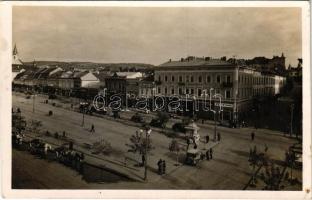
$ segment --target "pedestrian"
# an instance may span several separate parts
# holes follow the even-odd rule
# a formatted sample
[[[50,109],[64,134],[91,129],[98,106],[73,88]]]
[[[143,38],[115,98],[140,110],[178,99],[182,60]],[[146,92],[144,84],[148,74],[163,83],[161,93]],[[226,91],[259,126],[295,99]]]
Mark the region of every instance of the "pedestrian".
[[[211,147],[209,152],[210,154],[210,159],[214,158],[212,157],[213,151]]]
[[[268,151],[268,147],[265,143],[265,147],[264,151],[267,152]]]
[[[210,158],[210,151],[208,149],[206,152],[206,158],[209,162]]]
[[[64,130],[63,132],[63,138],[67,137],[66,136],[66,132]]]
[[[146,155],[142,154],[142,164],[140,165],[144,166],[145,164],[145,160],[146,162],[145,157],[145,156]]]
[[[190,143],[190,139],[188,138],[186,139],[187,143],[187,150],[189,147]]]
[[[218,131],[217,136],[219,142],[221,139],[221,135]]]
[[[163,162],[161,158],[157,163],[158,167],[158,174],[161,175],[162,173],[162,162]]]
[[[254,141],[255,135],[255,133],[253,131],[251,134],[251,140]]]
[[[73,104],[71,104],[71,109],[73,109]]]
[[[90,132],[92,132],[90,133],[95,132],[94,124],[91,125],[91,129]]]
[[[203,118],[202,120],[202,124],[204,124],[205,120]]]
[[[194,149],[197,149],[197,145],[198,144],[194,143]]]
[[[166,172],[166,163],[164,159],[162,162],[162,174],[165,174]]]
[[[210,140],[209,135],[206,135],[205,137],[207,145],[209,142],[209,138]]]

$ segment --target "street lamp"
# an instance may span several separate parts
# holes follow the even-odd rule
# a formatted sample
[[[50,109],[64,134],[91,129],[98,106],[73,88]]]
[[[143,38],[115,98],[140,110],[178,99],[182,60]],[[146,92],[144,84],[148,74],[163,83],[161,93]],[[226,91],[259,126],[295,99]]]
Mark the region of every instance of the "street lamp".
[[[145,167],[144,174],[144,180],[147,180],[147,157],[148,153],[149,139],[150,135],[152,131],[152,130],[148,125],[145,130],[146,136],[145,146],[145,150],[144,154],[145,156],[144,169]]]

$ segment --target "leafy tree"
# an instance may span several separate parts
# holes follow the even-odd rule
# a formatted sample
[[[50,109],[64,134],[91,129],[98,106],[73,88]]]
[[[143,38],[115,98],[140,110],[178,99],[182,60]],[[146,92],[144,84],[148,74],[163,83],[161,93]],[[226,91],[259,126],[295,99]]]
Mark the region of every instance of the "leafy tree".
[[[20,113],[16,113],[18,114],[13,114],[12,117],[12,127],[14,130],[15,131],[18,133],[20,133],[24,130],[25,130],[27,124],[25,118],[23,116],[22,117]]]
[[[40,130],[42,126],[42,122],[38,120],[31,120],[30,125],[30,131],[31,131],[36,134],[39,134],[40,132]]]
[[[140,152],[138,153],[143,154],[145,150],[146,147],[148,152],[149,151],[153,148],[152,146],[152,142],[150,138],[148,137],[143,136],[143,131],[137,131],[135,135],[131,135],[129,141],[130,139],[130,144],[127,143],[126,146],[130,147],[129,148],[128,152],[132,152],[135,153]]]
[[[112,147],[110,143],[109,141],[108,143],[108,141],[104,139],[100,139],[100,141],[93,143],[92,147],[93,151],[92,153],[97,154],[101,153],[105,155],[107,155],[111,153],[112,151]]]

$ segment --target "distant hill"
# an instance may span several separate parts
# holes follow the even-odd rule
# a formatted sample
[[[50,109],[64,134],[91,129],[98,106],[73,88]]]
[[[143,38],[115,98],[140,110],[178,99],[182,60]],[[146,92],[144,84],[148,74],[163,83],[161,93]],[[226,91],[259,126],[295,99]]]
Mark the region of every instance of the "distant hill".
[[[102,69],[114,71],[129,70],[133,69],[140,70],[147,70],[151,69],[155,66],[154,65],[141,63],[103,63],[83,62],[71,62],[51,61],[35,61],[35,62],[38,67],[46,65],[53,66],[58,66],[66,70],[73,68],[86,69]],[[32,62],[24,62],[25,65],[31,65],[34,63]]]

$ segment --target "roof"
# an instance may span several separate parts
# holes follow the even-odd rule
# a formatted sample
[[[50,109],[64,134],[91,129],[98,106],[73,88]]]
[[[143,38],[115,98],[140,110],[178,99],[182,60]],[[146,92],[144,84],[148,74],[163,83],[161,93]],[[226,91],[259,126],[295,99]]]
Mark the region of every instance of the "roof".
[[[127,79],[131,79],[142,78],[143,76],[141,72],[116,72],[115,74],[120,77],[123,77]]]
[[[99,80],[103,82],[103,80],[104,82],[106,78],[111,76],[112,74],[110,72],[104,71],[106,72],[102,71],[98,73],[94,73],[94,74]]]
[[[194,66],[197,69],[202,69],[204,70],[208,68],[214,68],[219,67],[217,68],[224,67],[234,67],[235,65],[224,58],[220,59],[216,59],[208,57],[204,58],[202,57],[198,57],[190,56],[186,58],[181,58],[181,60],[179,61],[172,61],[170,60],[154,68],[154,69],[159,70],[168,70],[172,69],[177,70],[177,69],[190,70],[194,70]]]

